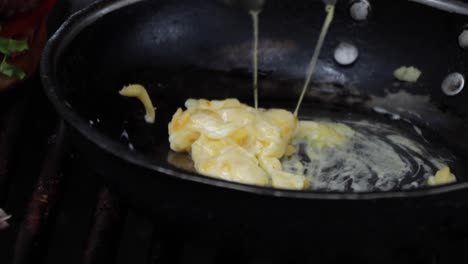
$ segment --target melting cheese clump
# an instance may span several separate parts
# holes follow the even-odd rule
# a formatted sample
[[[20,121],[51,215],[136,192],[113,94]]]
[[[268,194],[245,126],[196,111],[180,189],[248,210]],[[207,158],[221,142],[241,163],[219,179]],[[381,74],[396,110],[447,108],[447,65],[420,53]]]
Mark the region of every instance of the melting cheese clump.
[[[413,83],[417,82],[422,73],[421,72],[419,69],[412,66],[406,67],[407,66],[402,66],[394,71],[394,76],[397,80],[406,82]]]
[[[295,152],[289,144],[296,131],[298,124],[297,118],[289,111],[278,109],[255,109],[239,102],[237,99],[228,99],[220,101],[215,101],[188,99],[185,104],[186,110],[178,109],[169,125],[169,140],[171,149],[177,152],[187,152],[191,154],[196,171],[204,175],[242,183],[263,186],[271,186],[276,188],[301,190],[310,186],[306,177],[284,172],[280,160],[285,154],[291,154]]]
[[[429,186],[435,186],[447,184],[455,182],[456,180],[455,176],[451,173],[450,168],[447,166],[446,166],[438,170],[434,176],[429,177],[427,182]]]
[[[354,135],[354,131],[349,127],[343,124],[338,123],[326,122],[301,121],[296,134],[294,138],[300,139],[304,139],[308,142],[308,146],[315,148],[319,150],[329,148],[335,148],[343,145]]]

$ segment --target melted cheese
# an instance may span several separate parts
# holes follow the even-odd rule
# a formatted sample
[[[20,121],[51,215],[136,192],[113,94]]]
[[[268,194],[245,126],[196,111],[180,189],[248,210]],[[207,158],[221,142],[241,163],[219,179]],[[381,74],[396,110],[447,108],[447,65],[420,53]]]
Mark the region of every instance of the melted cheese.
[[[133,84],[123,87],[119,92],[119,94],[126,97],[134,97],[140,100],[144,107],[146,112],[145,117],[145,121],[148,123],[154,123],[155,119],[155,107],[154,107],[150,98],[146,90],[142,85],[137,84]]]
[[[317,147],[318,149],[327,148],[333,148],[342,145],[352,136],[353,136],[354,132],[351,128],[343,124],[338,123],[326,122],[301,121],[296,137],[297,138],[303,138],[307,140],[311,146]]]
[[[287,189],[304,189],[308,187],[308,182],[305,177],[284,172],[280,160],[288,151],[291,155],[291,148],[289,144],[296,131],[298,120],[293,114],[285,110],[277,109],[255,109],[239,102],[235,99],[229,99],[221,101],[213,101],[188,99],[185,104],[186,110],[178,109],[169,125],[169,139],[171,149],[178,152],[190,152],[196,171],[205,175],[243,183]]]
[[[450,172],[450,168],[447,166],[446,166],[437,171],[436,174],[433,176],[429,177],[427,182],[429,186],[435,186],[447,184],[455,182],[456,180],[455,176]]]
[[[431,167],[425,164],[419,157],[425,153],[424,148],[410,140],[398,135],[387,127],[365,122],[346,123],[303,121],[299,122],[291,112],[279,109],[256,109],[243,104],[235,99],[215,101],[188,99],[185,104],[186,110],[178,109],[169,124],[169,140],[171,149],[177,152],[185,152],[190,153],[195,170],[202,175],[248,184],[286,189],[302,190],[309,188],[312,181],[314,189],[345,190],[349,180],[352,180],[351,190],[355,191],[374,190],[390,190],[412,171],[402,152],[416,153],[414,161],[432,174]],[[455,181],[455,177],[451,174],[449,168],[445,167],[428,179],[428,185],[437,185]],[[441,161],[430,159],[430,164],[443,164]]]
[[[394,71],[394,76],[397,80],[412,83],[416,83],[419,78],[421,74],[421,71],[418,69],[412,66],[409,67],[403,66]]]

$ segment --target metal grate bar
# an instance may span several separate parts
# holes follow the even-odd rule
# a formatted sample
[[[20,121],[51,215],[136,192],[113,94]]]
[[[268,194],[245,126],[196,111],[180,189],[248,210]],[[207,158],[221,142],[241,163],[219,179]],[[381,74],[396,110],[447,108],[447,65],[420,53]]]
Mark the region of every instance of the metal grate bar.
[[[6,199],[8,184],[9,169],[14,148],[17,136],[21,127],[22,120],[24,119],[29,101],[30,93],[28,92],[23,92],[18,100],[16,100],[12,107],[9,107],[4,117],[0,121],[0,207],[3,206]]]
[[[63,161],[68,148],[65,123],[64,125],[63,121],[59,123],[56,133],[55,141],[50,147],[47,155],[43,164],[42,170],[37,183],[28,207],[26,216],[17,236],[13,260],[14,264],[36,263],[38,261],[33,258],[38,255],[35,249],[38,249],[38,244],[43,231],[46,227],[49,216],[53,208],[56,204],[59,193],[62,176],[60,172],[60,167]]]
[[[97,206],[94,215],[94,221],[91,228],[89,237],[84,255],[83,264],[106,263],[114,263],[117,252],[118,241],[120,240],[121,228],[123,222],[121,218],[122,210],[116,199],[111,194],[107,188],[104,188],[99,192]]]

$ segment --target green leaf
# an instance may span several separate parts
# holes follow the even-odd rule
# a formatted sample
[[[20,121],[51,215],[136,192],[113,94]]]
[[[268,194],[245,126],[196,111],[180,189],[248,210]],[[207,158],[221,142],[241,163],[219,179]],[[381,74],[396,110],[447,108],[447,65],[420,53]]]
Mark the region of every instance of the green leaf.
[[[29,49],[29,47],[27,41],[24,41],[11,39],[0,37],[0,53],[1,53],[5,55],[9,55],[16,52],[21,52]]]
[[[18,67],[8,63],[7,63],[5,59],[1,64],[0,62],[0,72],[9,77],[13,77],[14,76],[21,80],[22,80],[26,77],[26,73],[21,69]]]

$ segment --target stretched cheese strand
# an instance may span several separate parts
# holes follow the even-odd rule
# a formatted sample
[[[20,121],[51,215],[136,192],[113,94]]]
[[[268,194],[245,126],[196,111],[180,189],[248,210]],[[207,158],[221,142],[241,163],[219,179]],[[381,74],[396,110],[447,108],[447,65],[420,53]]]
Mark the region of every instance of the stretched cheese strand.
[[[333,19],[334,15],[334,11],[335,5],[326,5],[325,10],[327,13],[320,35],[313,54],[310,64],[308,68],[306,79],[299,99],[295,110],[293,115],[297,116],[298,112],[303,100],[308,87],[315,69],[320,53],[322,47],[330,25]]]
[[[254,99],[254,105],[255,109],[258,109],[258,50],[259,28],[259,14],[261,10],[253,10],[249,12],[252,17],[253,25],[254,38],[253,43],[253,79]]]

